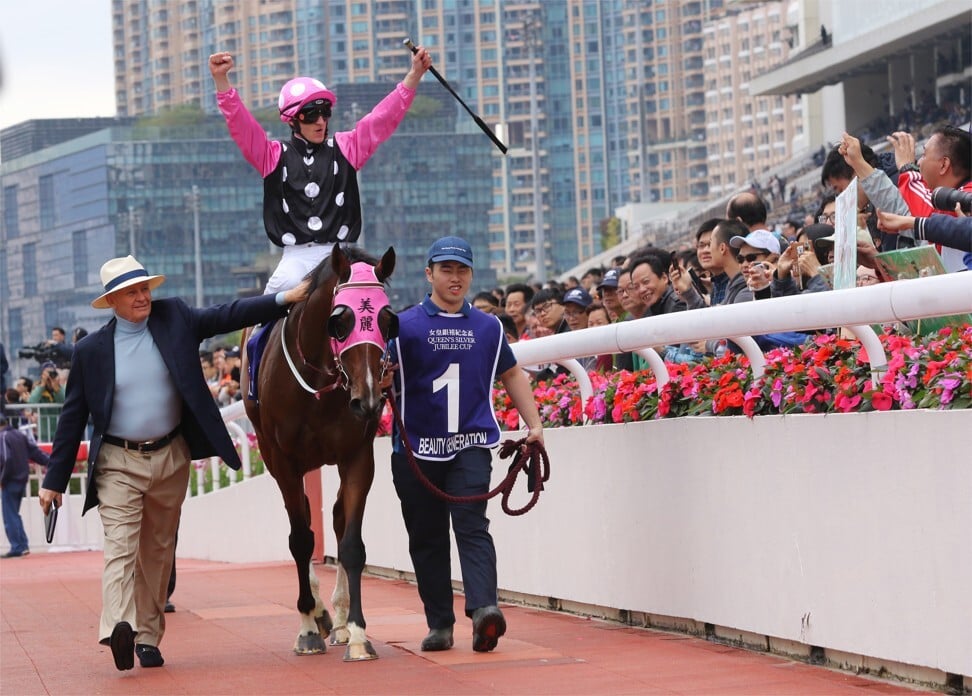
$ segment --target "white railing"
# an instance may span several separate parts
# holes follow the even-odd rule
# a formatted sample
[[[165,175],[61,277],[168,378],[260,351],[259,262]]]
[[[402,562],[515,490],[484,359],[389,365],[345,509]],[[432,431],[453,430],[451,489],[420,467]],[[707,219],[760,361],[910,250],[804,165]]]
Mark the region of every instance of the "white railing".
[[[859,338],[868,355],[873,372],[883,372],[887,362],[883,348],[870,325],[972,312],[972,271],[877,284],[873,286],[806,294],[679,312],[554,335],[517,343],[511,346],[519,364],[559,363],[579,357],[625,352],[637,352],[649,347],[727,338],[737,343],[748,357],[755,376],[759,376],[766,362],[752,336],[778,332],[812,330],[837,327],[847,328]],[[660,384],[670,379],[664,364],[649,360]]]
[[[244,481],[252,476],[252,471],[248,433],[250,429],[241,426],[240,420],[249,425],[243,401],[238,401],[220,409],[220,413],[232,439],[240,445],[240,456],[242,464],[242,476]],[[193,461],[193,465],[196,477],[197,491],[196,495],[203,495],[205,491],[205,480],[207,467],[210,473],[213,491],[218,490],[223,487],[220,475],[223,464],[219,457],[214,456],[204,460]],[[232,485],[235,479],[234,472],[230,470],[228,485]]]

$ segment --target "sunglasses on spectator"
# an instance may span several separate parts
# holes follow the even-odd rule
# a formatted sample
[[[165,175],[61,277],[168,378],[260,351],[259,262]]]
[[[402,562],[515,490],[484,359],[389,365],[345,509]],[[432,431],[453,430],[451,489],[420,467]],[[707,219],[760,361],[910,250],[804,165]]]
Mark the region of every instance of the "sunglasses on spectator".
[[[737,254],[735,258],[736,258],[737,262],[741,264],[747,262],[752,263],[766,256],[766,253],[752,253],[748,254]]]
[[[823,224],[833,225],[835,222],[835,213],[831,213],[827,214],[821,215],[817,218],[818,223]]]
[[[323,116],[327,121],[331,116],[331,102],[326,99],[317,99],[305,106],[298,114],[298,119],[304,123],[315,123]]]

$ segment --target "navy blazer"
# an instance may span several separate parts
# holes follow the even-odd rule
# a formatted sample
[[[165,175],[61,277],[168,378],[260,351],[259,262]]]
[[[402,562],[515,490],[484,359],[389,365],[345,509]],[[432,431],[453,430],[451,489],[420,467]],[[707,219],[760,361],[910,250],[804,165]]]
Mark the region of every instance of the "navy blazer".
[[[180,428],[194,460],[217,455],[231,468],[241,469],[241,462],[203,375],[198,352],[200,342],[204,339],[274,319],[286,313],[288,307],[275,304],[275,295],[270,294],[201,309],[191,307],[179,298],[154,300],[148,322],[148,328],[182,400]],[[90,415],[94,428],[88,451],[87,491],[82,514],[99,503],[94,482],[96,464],[103,437],[111,421],[114,390],[114,333],[117,322],[114,316],[109,322],[80,341],[75,348],[66,388],[66,397],[59,419],[48,468],[42,486],[57,492],[65,492],[76,461],[76,455]]]

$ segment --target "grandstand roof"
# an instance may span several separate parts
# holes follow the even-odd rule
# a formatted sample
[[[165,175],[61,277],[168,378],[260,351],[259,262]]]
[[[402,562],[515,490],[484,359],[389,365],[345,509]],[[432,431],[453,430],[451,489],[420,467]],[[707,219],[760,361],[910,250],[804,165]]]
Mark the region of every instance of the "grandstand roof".
[[[836,84],[862,73],[886,73],[889,59],[906,55],[918,47],[930,48],[937,43],[968,35],[972,11],[965,2],[945,2],[926,7],[908,17],[908,21],[895,21],[881,25],[876,22],[874,30],[843,43],[837,43],[822,50],[806,50],[781,66],[757,77],[750,84],[750,93],[755,96],[813,93],[825,86]],[[820,49],[817,44],[810,49]]]

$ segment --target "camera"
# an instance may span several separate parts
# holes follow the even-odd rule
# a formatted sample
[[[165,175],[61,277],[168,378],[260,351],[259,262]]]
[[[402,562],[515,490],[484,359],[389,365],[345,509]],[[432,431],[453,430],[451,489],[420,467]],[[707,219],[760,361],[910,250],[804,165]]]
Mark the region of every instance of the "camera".
[[[45,341],[32,346],[25,346],[18,351],[18,356],[23,359],[34,359],[41,364],[48,361],[57,363],[59,359],[58,353],[54,347],[49,345]]]
[[[931,201],[933,206],[938,210],[953,212],[956,204],[960,204],[962,211],[967,214],[972,213],[972,192],[969,192],[947,187],[936,187],[932,193]]]

